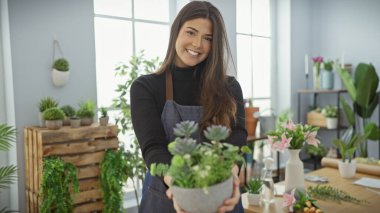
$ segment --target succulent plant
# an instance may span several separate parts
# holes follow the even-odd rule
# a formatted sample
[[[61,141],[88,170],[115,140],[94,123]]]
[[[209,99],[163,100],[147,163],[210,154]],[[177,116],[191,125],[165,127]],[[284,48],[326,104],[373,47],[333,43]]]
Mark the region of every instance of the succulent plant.
[[[229,135],[230,132],[228,128],[224,126],[218,125],[215,125],[208,127],[204,132],[205,137],[211,141],[222,141],[226,139]]]
[[[197,146],[196,140],[195,140],[191,138],[175,138],[177,139],[173,142],[169,144],[168,148],[171,154],[172,153],[174,155],[184,155],[192,152]]]
[[[175,135],[179,137],[184,137],[188,138],[190,137],[192,133],[196,132],[198,128],[198,124],[193,121],[184,121],[175,125],[177,126],[174,129],[174,135]]]

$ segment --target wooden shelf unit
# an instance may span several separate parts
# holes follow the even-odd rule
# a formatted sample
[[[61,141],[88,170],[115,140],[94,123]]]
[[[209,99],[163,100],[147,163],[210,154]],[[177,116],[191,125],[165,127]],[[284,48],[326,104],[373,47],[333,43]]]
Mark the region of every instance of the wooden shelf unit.
[[[66,162],[72,163],[77,169],[77,175],[79,182],[80,192],[74,195],[74,203],[75,205],[74,212],[94,212],[102,210],[102,194],[100,189],[99,176],[100,172],[99,165],[104,156],[106,149],[116,149],[120,146],[117,136],[117,126],[113,125],[104,126],[100,126],[96,123],[90,126],[75,128],[69,126],[65,126],[58,130],[47,130],[47,129],[33,126],[24,128],[24,155],[25,161],[26,195],[27,213],[35,213],[39,212],[39,206],[41,202],[39,195],[43,169],[43,158],[48,156],[55,155],[60,157]]]

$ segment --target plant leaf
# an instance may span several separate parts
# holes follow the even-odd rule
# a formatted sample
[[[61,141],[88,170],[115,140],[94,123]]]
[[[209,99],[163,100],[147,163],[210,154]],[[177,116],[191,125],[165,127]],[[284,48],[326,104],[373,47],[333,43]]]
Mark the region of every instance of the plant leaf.
[[[347,69],[342,68],[338,67],[337,70],[337,71],[343,82],[345,87],[346,87],[350,96],[352,100],[356,100],[357,93],[356,88],[354,84],[354,82],[350,74]]]
[[[340,97],[340,100],[339,100],[342,106],[343,110],[350,125],[354,126],[355,124],[355,112],[353,110],[347,103],[343,97]]]

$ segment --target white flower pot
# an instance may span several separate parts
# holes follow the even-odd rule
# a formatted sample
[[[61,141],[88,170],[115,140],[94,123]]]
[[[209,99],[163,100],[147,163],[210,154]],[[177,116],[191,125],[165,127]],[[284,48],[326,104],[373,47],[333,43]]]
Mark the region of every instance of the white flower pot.
[[[260,196],[261,198],[260,194],[255,194],[247,193],[247,197],[249,205],[259,205],[260,203]]]
[[[339,172],[341,176],[341,177],[346,178],[351,178],[355,176],[356,170],[356,162],[353,160],[351,160],[351,163],[348,163],[348,161],[342,162],[344,161],[339,161],[338,164]]]
[[[203,188],[188,189],[190,188],[182,188],[174,186],[171,187],[172,192],[177,204],[187,212],[196,213],[207,213],[216,212],[218,208],[223,202],[226,199],[231,197],[233,190],[233,176],[223,182],[209,187],[206,194]]]
[[[301,149],[288,149],[289,155],[289,159],[286,164],[285,173],[285,192],[289,192],[295,188],[303,192],[305,187],[304,182],[304,169],[303,162],[300,160],[299,155]]]
[[[326,119],[326,123],[327,129],[336,129],[338,125],[338,120],[337,118],[333,118],[327,117]]]
[[[53,69],[52,72],[52,76],[53,84],[57,87],[61,87],[67,84],[69,77],[70,71],[66,71],[66,72],[59,71],[55,69]]]

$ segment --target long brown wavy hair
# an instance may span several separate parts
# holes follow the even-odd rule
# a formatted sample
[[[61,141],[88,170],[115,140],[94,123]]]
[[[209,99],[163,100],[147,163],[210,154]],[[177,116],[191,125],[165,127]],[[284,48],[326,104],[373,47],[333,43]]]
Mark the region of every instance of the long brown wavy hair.
[[[223,125],[231,128],[235,120],[235,114],[237,109],[235,101],[228,86],[227,75],[228,63],[231,58],[231,54],[224,22],[222,16],[217,8],[210,3],[205,1],[192,1],[184,6],[176,17],[171,27],[168,49],[167,53],[161,67],[158,69],[157,73],[160,74],[168,71],[175,66],[175,59],[177,55],[175,45],[180,30],[184,23],[190,20],[201,18],[209,19],[212,24],[212,43],[211,50],[208,56],[202,64],[202,71],[201,69],[199,102],[203,108],[203,115],[200,122],[201,129],[205,129],[209,125],[214,124]]]

